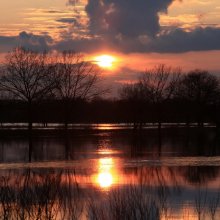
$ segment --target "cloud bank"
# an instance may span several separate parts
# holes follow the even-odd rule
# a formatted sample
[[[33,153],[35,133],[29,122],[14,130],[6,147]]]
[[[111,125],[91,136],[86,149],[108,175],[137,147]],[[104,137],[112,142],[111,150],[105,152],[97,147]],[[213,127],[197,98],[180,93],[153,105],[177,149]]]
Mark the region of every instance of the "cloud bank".
[[[76,51],[89,52],[95,52],[106,49],[127,53],[132,53],[136,52],[145,53],[149,52],[168,53],[178,53],[194,51],[220,50],[220,28],[216,27],[197,27],[191,30],[186,30],[179,28],[169,27],[165,29],[160,26],[159,17],[159,13],[166,13],[168,8],[174,0],[89,0],[85,7],[85,11],[88,17],[87,35],[72,35],[68,33],[68,37],[64,33],[59,41],[53,40],[52,36],[44,35],[36,35],[33,33],[22,32],[17,36],[0,36],[0,52],[5,52],[16,46],[21,46],[36,50],[48,50],[52,49],[61,50],[67,50],[71,49]],[[59,23],[63,23],[77,26],[80,30],[80,25],[77,18],[66,17],[55,20]],[[80,0],[69,0],[69,4],[75,5]]]
[[[50,36],[46,35],[35,35],[31,33],[28,33],[23,31],[17,36],[0,36],[0,52],[7,52],[11,50],[11,49],[19,46],[20,47],[28,48],[32,50],[42,51],[49,50],[50,50],[52,43],[53,45],[53,40]]]
[[[168,7],[174,0],[135,0],[135,4],[133,0],[89,0],[86,7],[86,11],[89,17],[89,29],[92,34],[108,36],[113,37],[121,36],[132,37],[137,37],[141,35],[145,35],[154,36],[160,29],[158,12],[166,12]]]

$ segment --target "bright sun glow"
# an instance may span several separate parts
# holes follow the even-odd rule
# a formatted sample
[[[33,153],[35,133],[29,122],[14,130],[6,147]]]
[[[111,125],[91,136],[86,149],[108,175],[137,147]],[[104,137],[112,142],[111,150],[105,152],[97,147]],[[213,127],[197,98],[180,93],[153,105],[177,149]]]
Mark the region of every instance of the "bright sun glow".
[[[111,68],[113,65],[115,61],[115,58],[113,56],[107,55],[103,55],[95,57],[95,61],[97,64],[99,66],[103,68]]]
[[[98,177],[98,181],[99,183],[102,188],[110,187],[111,186],[113,182],[113,178],[111,173],[107,172],[102,172],[104,173],[99,173]]]

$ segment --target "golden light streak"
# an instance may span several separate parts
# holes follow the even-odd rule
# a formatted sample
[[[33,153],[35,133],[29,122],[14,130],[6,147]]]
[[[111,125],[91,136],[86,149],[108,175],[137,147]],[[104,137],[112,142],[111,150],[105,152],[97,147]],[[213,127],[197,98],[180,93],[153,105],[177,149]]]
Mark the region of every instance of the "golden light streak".
[[[111,158],[103,158],[99,159],[99,172],[98,174],[97,181],[101,188],[106,188],[110,187],[113,183],[113,176],[112,171],[113,163],[113,159]]]

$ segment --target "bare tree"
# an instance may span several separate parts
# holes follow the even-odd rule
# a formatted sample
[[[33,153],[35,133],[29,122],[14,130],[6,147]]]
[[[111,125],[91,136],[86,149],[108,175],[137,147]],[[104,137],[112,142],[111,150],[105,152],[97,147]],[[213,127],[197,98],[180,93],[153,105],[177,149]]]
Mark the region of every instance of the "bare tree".
[[[148,102],[154,105],[155,109],[156,117],[158,121],[158,126],[159,130],[161,128],[162,114],[162,103],[164,103],[172,98],[175,91],[177,85],[181,77],[181,69],[179,68],[173,68],[169,66],[163,64],[159,64],[161,65],[156,66],[152,69],[148,69],[141,77],[140,79],[140,83],[144,89],[145,91],[145,97]]]
[[[179,84],[175,93],[175,96],[186,103],[190,106],[190,111],[194,111],[195,116],[197,119],[199,127],[203,125],[203,120],[204,112],[205,108],[209,105],[214,105],[218,102],[218,98],[220,94],[220,83],[218,78],[214,75],[213,75],[206,71],[202,70],[195,70],[191,71],[182,77],[181,81],[179,81]]]
[[[6,56],[5,62],[3,65],[3,73],[0,79],[0,89],[4,91],[9,93],[13,99],[17,99],[22,100],[27,103],[28,111],[28,118],[29,130],[33,129],[32,128],[32,108],[33,102],[38,101],[46,97],[48,97],[55,85],[55,81],[53,75],[53,69],[51,65],[47,63],[47,59],[48,55],[45,53],[38,53],[20,48],[16,48]]]
[[[146,97],[145,91],[142,84],[139,82],[137,82],[133,84],[125,84],[119,91],[120,98],[125,101],[125,102],[128,106],[129,111],[127,111],[128,115],[129,115],[129,119],[132,119],[133,125],[133,126],[135,129],[139,126],[140,129],[142,126],[142,122],[144,121],[143,117],[144,117],[146,101],[145,97]]]
[[[194,70],[187,73],[189,74],[184,75],[182,79],[179,84],[177,92],[178,92],[178,97],[189,100],[189,101],[201,103],[212,104],[216,101],[216,97],[219,93],[219,79],[215,76],[206,71],[202,70]]]
[[[95,97],[99,95],[104,92],[98,87],[100,80],[100,71],[97,66],[91,63],[84,60],[84,56],[82,54],[71,52],[73,51],[68,51],[62,53],[57,56],[56,73],[58,77],[56,91],[56,96],[63,101],[65,110],[65,119],[64,123],[66,128],[68,127],[69,119],[70,113],[71,115],[71,110],[70,106],[74,101],[79,100],[88,100]]]
[[[145,91],[145,97],[148,101],[149,102],[156,104],[160,103],[171,98],[172,97],[176,87],[177,83],[180,79],[181,75],[181,69],[179,68],[173,68],[169,66],[163,65],[165,64],[161,64],[157,66],[156,66],[152,69],[150,69],[146,70],[146,72],[142,74],[139,80],[140,84],[143,88]]]
[[[181,77],[181,68],[174,68],[162,64],[150,69],[146,70],[146,72],[142,73],[139,78],[138,82],[132,85],[126,85],[121,89],[120,95],[122,99],[131,100],[136,100],[137,103],[135,103],[140,109],[144,107],[143,103],[153,106],[154,108],[153,112],[156,113],[156,117],[158,121],[159,127],[160,129],[161,125],[161,104],[168,100],[172,98],[176,90],[176,87]],[[138,110],[139,114],[142,111]],[[143,110],[142,113],[143,115]]]

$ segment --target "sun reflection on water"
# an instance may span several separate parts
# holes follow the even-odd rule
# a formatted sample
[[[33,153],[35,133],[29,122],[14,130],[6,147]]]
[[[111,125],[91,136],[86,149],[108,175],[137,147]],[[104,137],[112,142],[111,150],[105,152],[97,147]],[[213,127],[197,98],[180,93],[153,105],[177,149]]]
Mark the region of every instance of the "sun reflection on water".
[[[99,160],[99,171],[98,175],[97,180],[98,183],[101,188],[107,188],[111,186],[112,186],[113,182],[113,164],[114,166],[113,159],[111,158],[102,158],[100,159]]]
[[[113,179],[112,174],[107,172],[102,172],[104,173],[99,173],[98,177],[98,181],[100,185],[100,187],[104,188],[109,187],[112,185]]]

